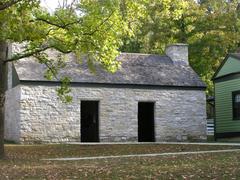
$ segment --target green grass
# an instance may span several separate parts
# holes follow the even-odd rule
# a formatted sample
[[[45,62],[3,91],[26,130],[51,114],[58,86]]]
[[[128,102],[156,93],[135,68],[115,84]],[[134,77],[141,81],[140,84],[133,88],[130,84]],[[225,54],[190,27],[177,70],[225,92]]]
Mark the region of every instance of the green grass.
[[[240,177],[240,152],[203,154],[195,155],[180,155],[160,157],[146,157],[92,160],[70,161],[39,161],[43,158],[70,157],[83,157],[88,156],[111,155],[131,154],[152,153],[174,152],[191,151],[208,150],[227,149],[238,148],[233,146],[218,146],[196,145],[173,145],[164,144],[160,145],[99,145],[95,146],[91,145],[36,145],[32,146],[14,145],[6,145],[6,160],[0,160],[0,179],[85,179],[215,179],[232,179]]]

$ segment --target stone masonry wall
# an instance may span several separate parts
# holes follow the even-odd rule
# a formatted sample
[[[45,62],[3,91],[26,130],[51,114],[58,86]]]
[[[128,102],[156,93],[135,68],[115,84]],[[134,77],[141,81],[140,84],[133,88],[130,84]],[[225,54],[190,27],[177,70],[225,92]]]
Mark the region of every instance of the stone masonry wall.
[[[36,86],[38,85],[25,86],[21,85],[20,114],[20,142],[55,142],[80,141],[80,100],[99,100],[99,133],[101,142],[114,141],[137,141],[138,125],[137,119],[138,105],[138,101],[151,101],[155,102],[155,133],[156,141],[171,141],[204,140],[206,137],[206,122],[205,95],[204,91],[184,90],[148,89],[123,88],[83,87],[72,87],[73,102],[69,104],[62,103],[58,98],[54,86]]]

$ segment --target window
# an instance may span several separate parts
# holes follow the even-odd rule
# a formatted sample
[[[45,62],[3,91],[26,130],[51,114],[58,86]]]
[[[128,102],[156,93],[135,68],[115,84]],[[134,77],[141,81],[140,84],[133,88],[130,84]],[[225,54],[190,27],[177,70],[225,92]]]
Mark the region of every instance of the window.
[[[236,92],[233,92],[233,119],[236,120],[240,120],[240,91]]]

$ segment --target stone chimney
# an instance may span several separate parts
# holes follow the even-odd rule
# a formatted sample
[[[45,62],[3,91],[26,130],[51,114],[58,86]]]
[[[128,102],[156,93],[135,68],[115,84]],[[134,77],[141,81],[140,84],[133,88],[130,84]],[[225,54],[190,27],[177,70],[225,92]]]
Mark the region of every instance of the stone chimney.
[[[176,43],[178,44],[173,44],[166,47],[165,52],[167,56],[171,58],[174,63],[184,63],[188,65],[189,64],[188,57],[188,44]]]

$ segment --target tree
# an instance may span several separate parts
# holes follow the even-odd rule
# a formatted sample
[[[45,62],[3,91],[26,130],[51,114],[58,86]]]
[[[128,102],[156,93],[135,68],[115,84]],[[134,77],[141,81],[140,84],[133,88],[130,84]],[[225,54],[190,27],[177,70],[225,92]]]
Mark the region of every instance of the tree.
[[[240,10],[240,6],[237,0],[228,1],[224,0],[203,0],[199,1],[191,0],[150,0],[145,4],[146,8],[146,16],[140,19],[141,28],[136,33],[137,35],[131,38],[127,37],[125,39],[124,45],[121,49],[124,51],[140,52],[147,53],[163,53],[166,45],[173,43],[180,42],[189,44],[189,53],[190,63],[193,68],[202,78],[208,84],[208,94],[212,94],[213,86],[211,80],[213,74],[228,52],[236,51],[240,44],[240,20],[239,16]]]
[[[7,77],[7,66],[5,62],[5,61],[8,57],[8,42],[10,39],[15,40],[13,41],[18,40],[20,43],[23,36],[23,33],[18,32],[18,30],[23,31],[25,26],[23,26],[21,30],[20,26],[24,23],[22,22],[29,21],[30,20],[29,12],[28,14],[29,9],[37,5],[38,3],[34,1],[29,1],[29,2],[21,0],[5,0],[0,2],[0,24],[1,28],[0,39],[0,158],[2,158],[4,154],[4,105],[5,99],[4,94],[6,89]],[[19,18],[20,15],[20,18],[22,14],[23,16],[24,14],[23,19]]]
[[[2,30],[0,34],[0,157],[4,156],[4,147],[3,143],[4,139],[4,96],[6,80],[6,63],[11,62],[26,57],[33,56],[41,63],[45,64],[49,69],[45,72],[45,77],[49,79],[57,78],[58,70],[64,66],[64,54],[75,53],[79,60],[82,54],[88,55],[88,60],[89,68],[92,68],[95,62],[100,63],[104,69],[110,72],[115,72],[120,65],[115,59],[118,54],[118,50],[122,43],[122,36],[132,35],[135,27],[133,22],[141,14],[143,7],[137,3],[129,0],[107,0],[103,1],[95,0],[74,0],[72,4],[58,8],[54,13],[50,13],[39,6],[39,0],[5,0],[0,3],[0,19]],[[67,102],[71,101],[71,97],[66,94],[70,92],[69,86],[70,80],[65,76],[61,80],[63,85],[58,90],[58,94],[62,100]],[[18,42],[26,45],[22,51],[8,58],[7,51],[9,42]],[[47,49],[54,49],[62,53],[55,61],[51,59],[46,52]],[[126,14],[124,10],[128,9]]]
[[[5,96],[4,98],[5,87],[6,79],[5,81],[6,75],[6,66],[3,62],[4,58],[5,60],[7,56],[7,53],[6,55],[8,44],[4,42],[0,42],[0,131],[1,135],[0,140],[0,158],[2,158],[4,153],[4,108]]]

